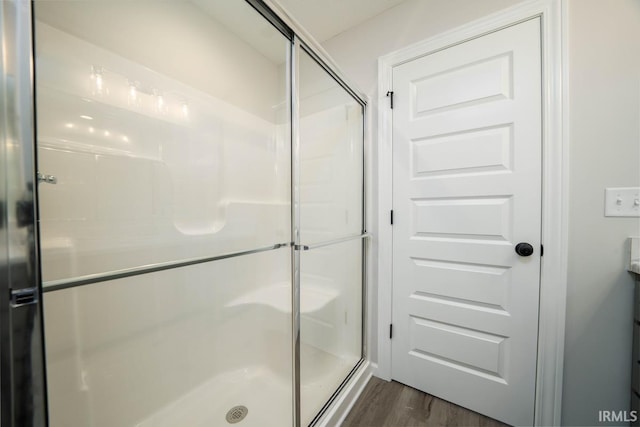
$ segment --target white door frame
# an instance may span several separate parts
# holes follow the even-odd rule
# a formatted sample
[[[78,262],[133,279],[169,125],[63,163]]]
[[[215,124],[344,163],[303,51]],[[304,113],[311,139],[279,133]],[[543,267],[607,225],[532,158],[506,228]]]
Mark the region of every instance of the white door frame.
[[[377,273],[378,295],[378,355],[376,377],[391,380],[391,343],[388,332],[392,317],[392,227],[388,218],[392,207],[392,110],[388,108],[387,92],[392,86],[392,68],[406,62],[537,16],[541,17],[542,54],[543,126],[542,241],[545,246],[541,263],[540,304],[534,425],[561,425],[561,409],[567,272],[568,212],[568,146],[563,124],[563,72],[564,30],[561,0],[530,0],[381,57],[378,62],[378,142],[377,146],[378,170],[378,269]]]

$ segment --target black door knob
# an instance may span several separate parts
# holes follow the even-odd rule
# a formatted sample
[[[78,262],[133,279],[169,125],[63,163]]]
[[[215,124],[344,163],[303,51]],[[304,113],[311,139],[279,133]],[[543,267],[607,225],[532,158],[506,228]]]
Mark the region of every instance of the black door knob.
[[[519,243],[515,246],[515,252],[519,255],[525,257],[529,256],[533,254],[534,250],[531,244],[523,242]]]

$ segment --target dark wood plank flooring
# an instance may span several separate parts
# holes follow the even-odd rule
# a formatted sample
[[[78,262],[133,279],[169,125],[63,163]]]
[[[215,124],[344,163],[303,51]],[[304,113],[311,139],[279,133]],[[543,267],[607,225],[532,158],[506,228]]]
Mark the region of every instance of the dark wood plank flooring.
[[[343,423],[341,427],[414,427],[437,426],[484,427],[502,427],[507,426],[500,422],[394,381],[388,382],[375,377],[372,377]]]

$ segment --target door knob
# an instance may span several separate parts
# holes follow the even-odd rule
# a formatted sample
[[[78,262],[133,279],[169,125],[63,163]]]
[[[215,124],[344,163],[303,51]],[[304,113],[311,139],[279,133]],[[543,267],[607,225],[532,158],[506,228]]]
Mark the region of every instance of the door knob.
[[[520,242],[522,243],[518,243],[515,247],[515,252],[519,255],[525,257],[532,255],[534,251],[533,247],[531,244],[524,242]]]

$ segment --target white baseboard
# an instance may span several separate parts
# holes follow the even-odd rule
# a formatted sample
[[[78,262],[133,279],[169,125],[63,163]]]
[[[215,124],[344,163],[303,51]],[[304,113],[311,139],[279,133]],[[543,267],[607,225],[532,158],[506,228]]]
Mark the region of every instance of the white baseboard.
[[[372,376],[380,377],[379,374],[379,367],[377,363],[371,362],[370,363],[370,369]]]
[[[369,361],[365,361],[355,373],[344,387],[340,395],[336,398],[315,425],[315,427],[337,427],[341,425],[358,398],[371,377],[371,371],[372,365]]]

